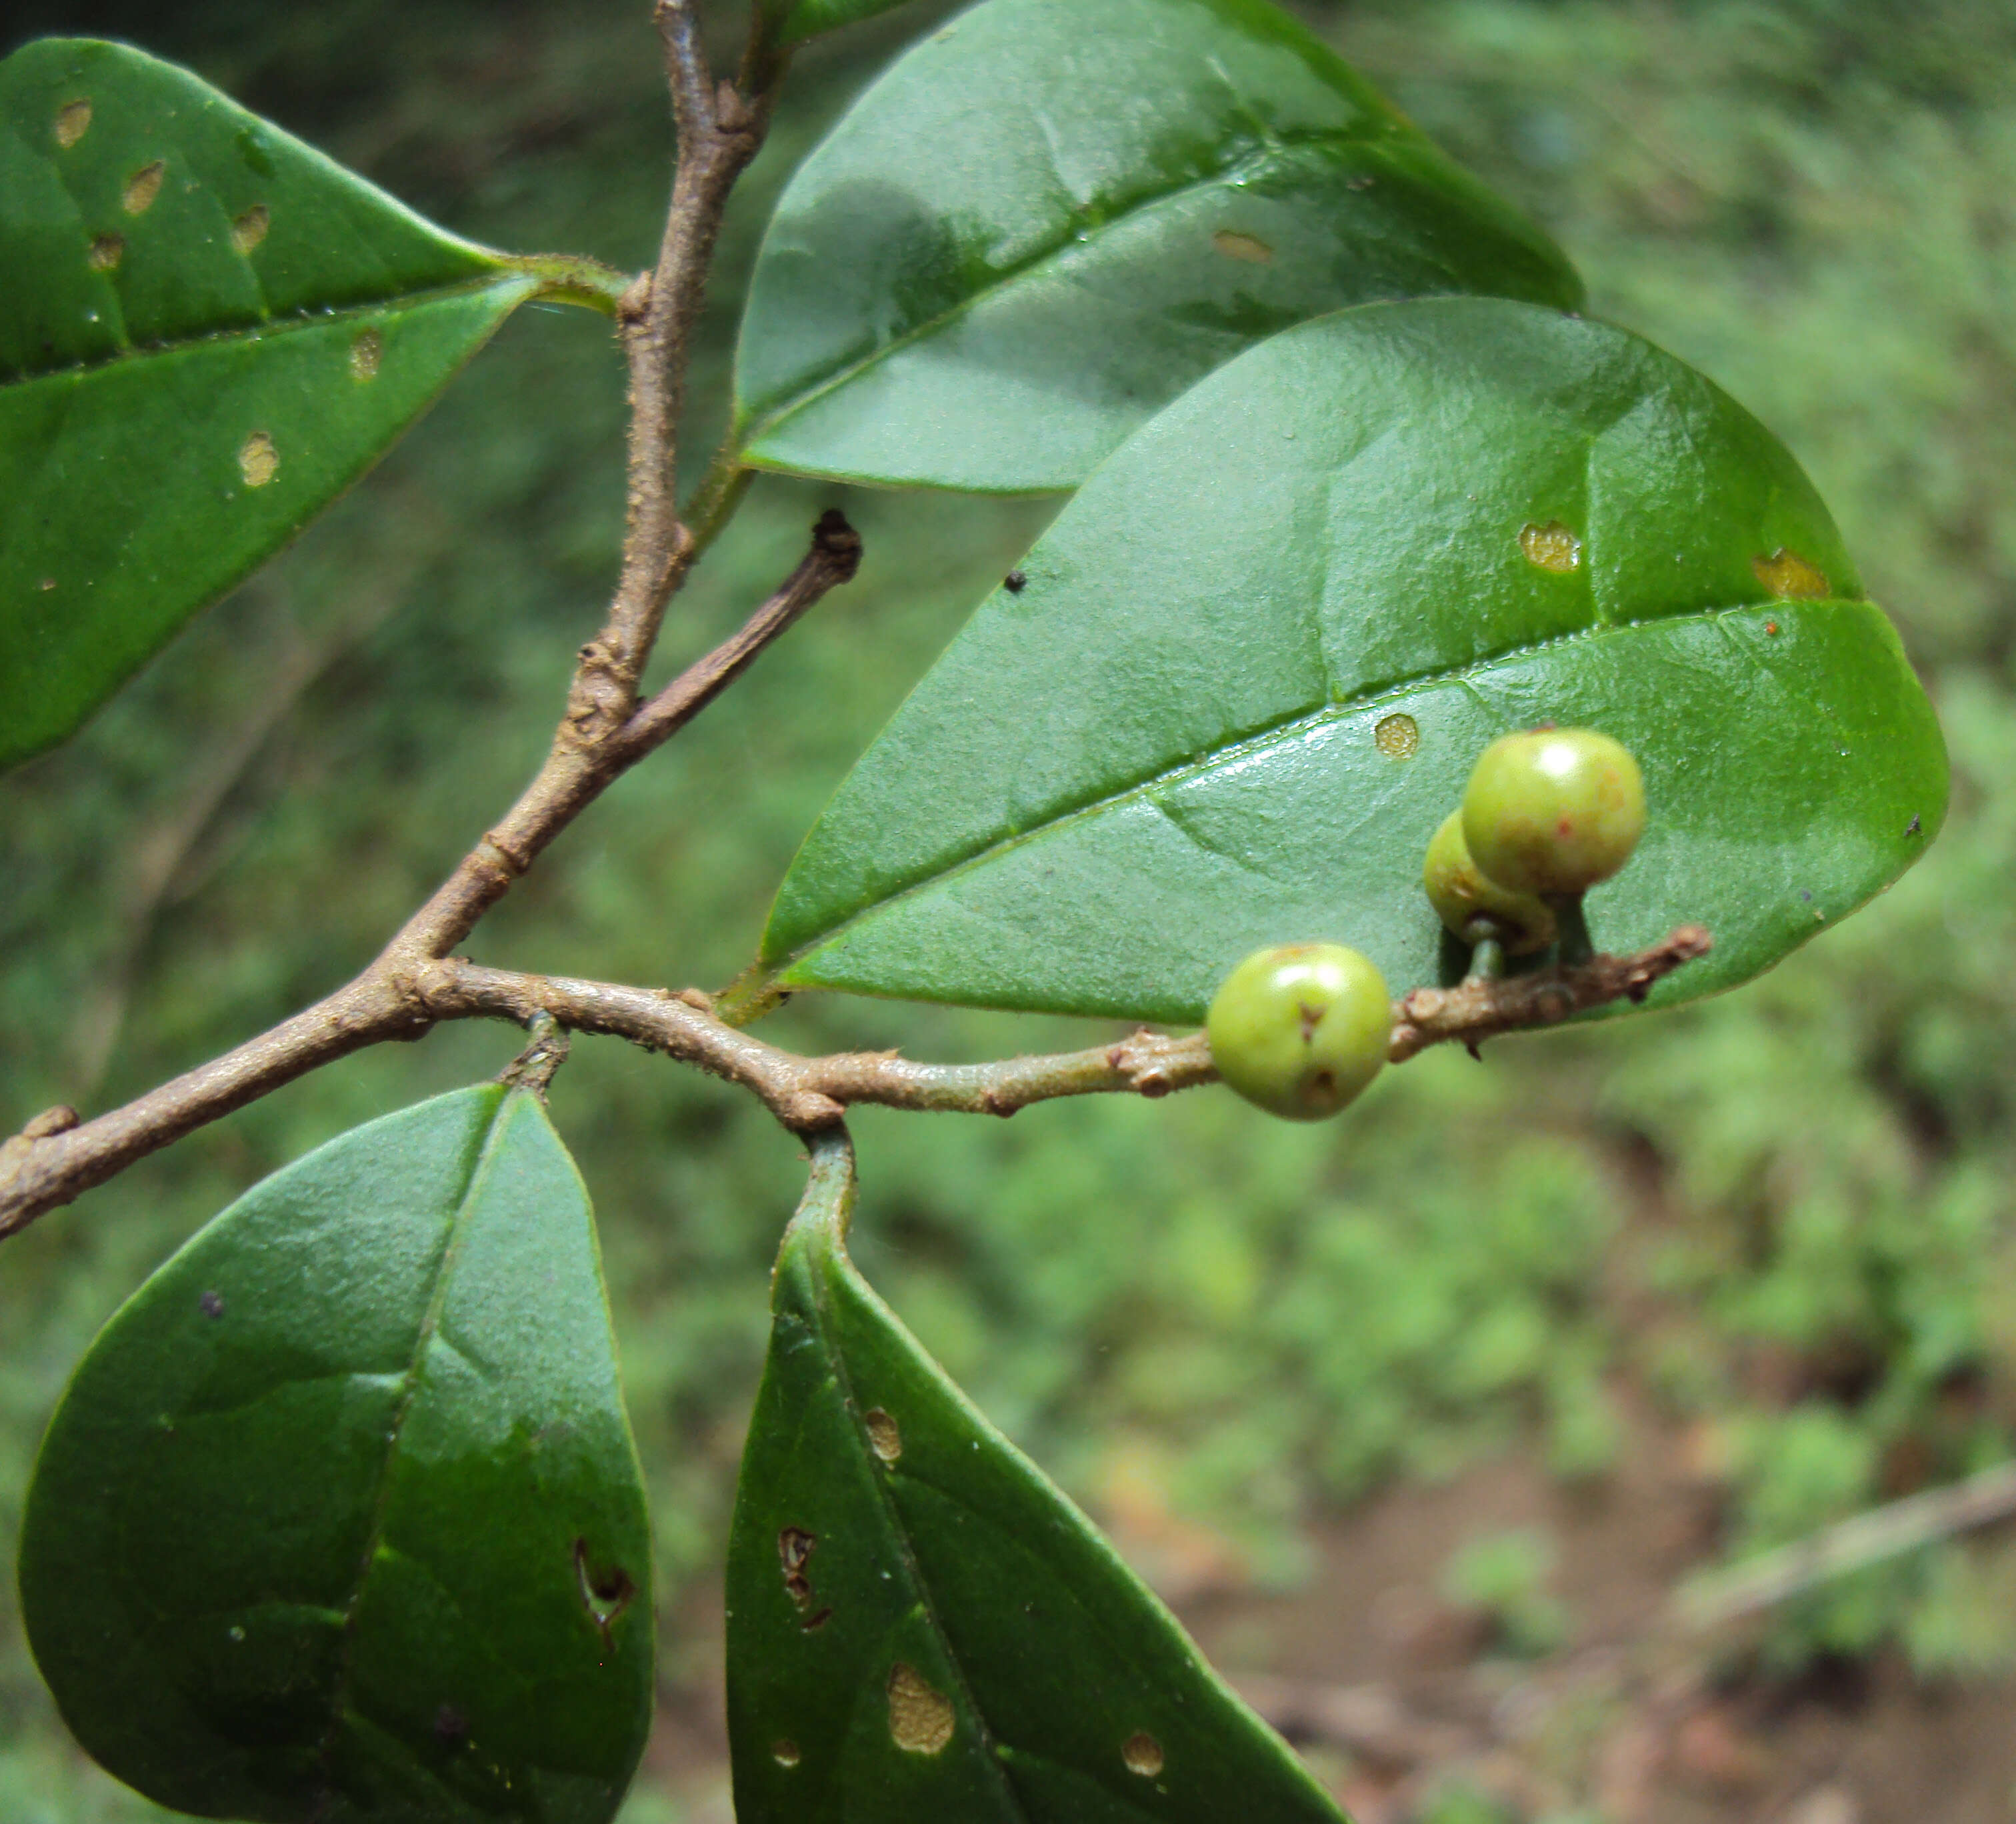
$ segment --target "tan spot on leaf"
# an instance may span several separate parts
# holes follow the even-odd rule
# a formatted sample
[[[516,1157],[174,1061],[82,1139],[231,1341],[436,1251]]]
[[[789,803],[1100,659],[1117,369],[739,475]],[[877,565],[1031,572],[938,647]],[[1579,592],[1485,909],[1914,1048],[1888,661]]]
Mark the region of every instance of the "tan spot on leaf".
[[[772,1755],[778,1765],[787,1768],[795,1768],[799,1765],[801,1757],[798,1743],[789,1738],[781,1738],[773,1745]]]
[[[1213,243],[1218,251],[1226,257],[1247,263],[1270,264],[1274,257],[1273,247],[1258,237],[1235,230],[1222,229],[1213,234]]]
[[[77,99],[65,104],[59,110],[55,119],[54,135],[59,146],[68,149],[80,141],[89,128],[92,117],[92,105],[88,99]]]
[[[242,255],[248,254],[264,240],[270,227],[271,216],[269,209],[265,204],[257,204],[239,216],[232,222],[231,237],[234,248]]]
[[[1374,728],[1374,741],[1380,752],[1392,759],[1411,758],[1419,749],[1420,739],[1418,725],[1413,717],[1403,713],[1390,715],[1382,719]]]
[[[1831,585],[1826,575],[1789,549],[1781,546],[1768,556],[1757,556],[1751,559],[1753,572],[1774,598],[1784,599],[1823,599],[1831,593]]]
[[[1127,1739],[1122,1748],[1123,1760],[1129,1770],[1136,1775],[1151,1779],[1161,1775],[1165,1765],[1164,1752],[1159,1741],[1146,1731],[1136,1732]]]
[[[1557,574],[1570,574],[1580,567],[1582,552],[1582,541],[1571,529],[1557,520],[1543,525],[1528,523],[1518,534],[1522,552],[1535,567]]]
[[[106,273],[115,270],[121,261],[125,247],[124,236],[116,233],[105,233],[94,236],[88,255],[88,264],[95,270]]]
[[[239,463],[247,486],[255,488],[264,487],[273,479],[279,465],[279,457],[272,439],[265,431],[254,431],[247,439],[239,452]]]
[[[379,330],[370,329],[364,331],[353,342],[349,354],[349,368],[353,378],[360,382],[367,382],[375,378],[378,373],[383,355],[383,340]]]
[[[161,189],[165,171],[165,161],[158,159],[133,173],[125,185],[121,197],[122,208],[130,215],[139,217],[153,206]]]
[[[902,1751],[932,1756],[941,1752],[952,1739],[956,1723],[954,1710],[949,1699],[929,1685],[912,1667],[898,1661],[891,1669],[887,1689],[891,1737]]]
[[[864,1423],[873,1452],[884,1463],[894,1463],[900,1458],[902,1448],[901,1433],[896,1421],[885,1411],[878,1408],[869,1410],[864,1416]]]

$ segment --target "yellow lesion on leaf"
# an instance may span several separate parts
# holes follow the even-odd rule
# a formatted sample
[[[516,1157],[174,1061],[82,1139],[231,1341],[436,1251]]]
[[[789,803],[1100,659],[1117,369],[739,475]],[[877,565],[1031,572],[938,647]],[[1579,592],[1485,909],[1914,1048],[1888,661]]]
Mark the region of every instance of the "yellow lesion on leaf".
[[[131,174],[122,191],[121,204],[126,214],[137,217],[146,212],[155,203],[161,189],[165,173],[165,160],[157,159]]]
[[[230,231],[233,246],[241,255],[248,254],[264,240],[270,227],[271,216],[269,209],[264,203],[255,205],[236,218]]]
[[[124,238],[117,233],[104,233],[94,236],[88,254],[88,263],[94,271],[110,272],[117,269],[122,260],[125,247]]]
[[[383,355],[383,337],[376,329],[366,329],[351,344],[348,358],[349,369],[354,380],[361,382],[367,382],[375,378],[378,373]]]
[[[1831,593],[1830,581],[1823,572],[1787,547],[1780,546],[1768,556],[1755,556],[1751,562],[1754,574],[1774,599],[1791,600],[1825,599]]]
[[[1567,526],[1557,520],[1543,524],[1528,523],[1521,531],[1518,541],[1525,556],[1536,567],[1555,574],[1570,574],[1579,567],[1582,554],[1582,540]]]
[[[902,1441],[898,1423],[885,1411],[877,1407],[863,1415],[863,1422],[873,1453],[884,1463],[895,1463],[902,1455]]]
[[[1161,1773],[1165,1765],[1163,1748],[1155,1736],[1143,1730],[1132,1735],[1122,1747],[1123,1761],[1132,1772],[1146,1778],[1154,1778]]]
[[[272,436],[262,430],[255,430],[247,437],[239,452],[239,464],[247,487],[254,488],[261,487],[272,481],[279,465],[279,457]]]
[[[1391,759],[1410,759],[1418,750],[1420,742],[1419,725],[1413,716],[1400,712],[1382,718],[1374,729],[1374,742],[1379,751]]]
[[[929,1756],[941,1753],[950,1743],[956,1728],[956,1714],[949,1698],[933,1687],[909,1664],[898,1661],[891,1668],[887,1686],[890,1732],[895,1746],[902,1751]]]
[[[87,98],[69,102],[59,109],[54,122],[54,135],[59,146],[67,149],[76,145],[88,131],[92,119],[92,104]]]
[[[1213,234],[1213,243],[1218,252],[1226,257],[1245,263],[1269,264],[1274,257],[1273,248],[1258,237],[1235,229],[1220,229]]]

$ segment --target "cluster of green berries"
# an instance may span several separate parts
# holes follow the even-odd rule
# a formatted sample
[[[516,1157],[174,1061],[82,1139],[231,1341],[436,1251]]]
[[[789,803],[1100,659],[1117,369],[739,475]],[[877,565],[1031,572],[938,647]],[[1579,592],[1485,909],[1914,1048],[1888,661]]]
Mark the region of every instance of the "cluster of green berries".
[[[1593,731],[1546,727],[1501,737],[1488,746],[1473,769],[1460,808],[1446,819],[1428,845],[1423,880],[1429,901],[1448,930],[1467,944],[1496,941],[1510,955],[1531,955],[1556,941],[1561,912],[1589,888],[1618,872],[1633,851],[1645,827],[1645,804],[1640,772],[1629,750],[1611,737]]]
[[[1642,779],[1633,756],[1612,738],[1592,731],[1545,728],[1495,740],[1479,758],[1458,809],[1439,828],[1427,849],[1423,878],[1430,901],[1448,930],[1471,945],[1493,942],[1510,955],[1529,955],[1555,943],[1563,915],[1588,888],[1616,873],[1636,847],[1646,820]],[[1222,1081],[1248,1101],[1288,1119],[1315,1120],[1337,1113],[1366,1088],[1386,1060],[1392,1028],[1388,989],[1378,969],[1360,952],[1337,944],[1308,943],[1276,946],[1251,954],[1224,980],[1210,1007],[1206,1028],[1213,1062]]]

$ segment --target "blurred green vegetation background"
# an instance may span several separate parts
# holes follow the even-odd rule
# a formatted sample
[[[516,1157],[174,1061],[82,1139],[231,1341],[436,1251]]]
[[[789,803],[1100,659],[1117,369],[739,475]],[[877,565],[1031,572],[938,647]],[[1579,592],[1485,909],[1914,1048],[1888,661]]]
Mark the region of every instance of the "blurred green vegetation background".
[[[1097,1513],[1215,1542],[1236,1581],[1286,1589],[1312,1574],[1324,1517],[1368,1491],[1515,1451],[1598,1489],[1636,1426],[1689,1441],[1716,1499],[1711,1552],[1732,1557],[2008,1455],[2016,1394],[2016,11],[1961,0],[1311,0],[1299,10],[1453,152],[1550,225],[1588,276],[1593,306],[1703,366],[1784,435],[1813,473],[1938,700],[1956,764],[1955,813],[1928,859],[1882,900],[1746,991],[1692,1010],[1416,1062],[1334,1125],[1291,1129],[1210,1091],[1162,1104],[1060,1103],[1002,1122],[863,1113],[862,1266],[981,1405]],[[535,767],[612,577],[621,524],[621,372],[599,318],[527,311],[387,462],[268,573],[203,620],[68,748],[0,782],[0,1129],[61,1099],[102,1108],[264,1027],[358,968]],[[744,962],[793,846],[861,747],[1056,505],[856,492],[766,479],[670,622],[665,669],[720,638],[796,559],[810,519],[837,498],[867,538],[866,564],[719,706],[584,818],[472,943],[486,960],[636,980],[720,986]],[[669,133],[646,0],[129,3],[24,0],[0,49],[45,30],[115,34],[183,62],[460,232],[502,245],[647,264],[664,206]],[[671,1698],[715,1678],[711,1588],[764,1337],[767,1261],[800,1182],[794,1146],[732,1092],[609,1042],[579,1042],[553,1101],[599,1206],[632,1405],[655,1498]],[[0,1552],[8,1560],[34,1448],[70,1367],[112,1308],[187,1234],[260,1176],[351,1124],[499,1070],[517,1048],[508,1030],[464,1027],[350,1060],[181,1143],[0,1251]],[[1926,1678],[2000,1669],[2016,1652],[2002,1556],[1962,1542],[1846,1580],[1787,1609],[1753,1651],[1767,1671],[1828,1655],[1902,1650]],[[733,215],[705,337],[700,407],[718,423],[737,297],[770,198],[852,93],[945,7],[925,0],[805,54],[778,129]],[[0,1819],[69,1824],[162,1816],[92,1772],[66,1744],[20,1640],[10,1580],[0,1587]],[[783,1042],[969,1058],[1089,1041],[1087,1027],[841,1000],[796,1002],[765,1029]],[[1510,1593],[1539,1650],[1575,1621],[1524,1588],[1518,1542],[1451,1573]],[[660,1824],[682,1810],[648,1779],[627,1816]]]

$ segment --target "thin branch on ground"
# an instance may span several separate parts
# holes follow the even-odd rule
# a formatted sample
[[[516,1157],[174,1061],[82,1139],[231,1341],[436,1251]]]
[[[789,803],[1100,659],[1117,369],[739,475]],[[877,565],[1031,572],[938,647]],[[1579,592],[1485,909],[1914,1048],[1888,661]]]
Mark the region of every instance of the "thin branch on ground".
[[[1705,1631],[1754,1615],[1809,1592],[1819,1585],[1971,1529],[2016,1517],[2016,1464],[2002,1464],[1955,1484],[1928,1490],[1850,1517],[1802,1540],[1736,1565],[1698,1576],[1682,1586],[1673,1599],[1672,1619],[1685,1632]]]
[[[1152,1099],[1216,1080],[1204,1034],[1169,1036],[1149,1031],[1077,1052],[960,1065],[918,1063],[891,1052],[806,1057],[771,1045],[719,1020],[700,991],[642,988],[493,969],[455,957],[419,959],[402,971],[369,970],[343,991],[234,1052],[88,1124],[66,1109],[52,1110],[0,1149],[0,1239],[172,1141],[324,1063],[376,1042],[417,1037],[439,1023],[488,1017],[528,1026],[543,1014],[570,1031],[619,1037],[753,1092],[786,1128],[805,1135],[832,1124],[854,1105],[1007,1116],[1039,1102],[1085,1095],[1128,1092]],[[1610,999],[1631,998],[1708,948],[1705,931],[1688,926],[1650,949],[1623,959],[1599,956],[1586,966],[1445,991],[1417,990],[1397,1003],[1391,1059],[1402,1062],[1432,1043],[1477,1042],[1525,1027],[1544,1026]]]

